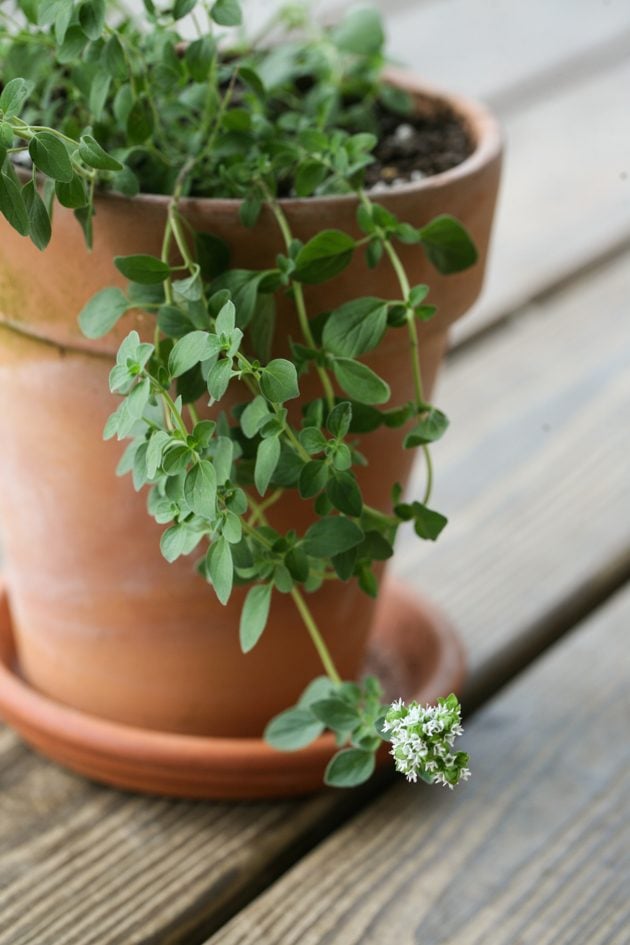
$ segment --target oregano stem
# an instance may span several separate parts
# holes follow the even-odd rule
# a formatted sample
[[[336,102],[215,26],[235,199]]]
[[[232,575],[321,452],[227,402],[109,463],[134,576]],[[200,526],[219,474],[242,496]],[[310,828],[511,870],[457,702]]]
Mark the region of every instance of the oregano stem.
[[[249,522],[251,526],[255,525],[258,520],[263,520],[265,511],[276,503],[281,498],[284,493],[284,488],[278,488],[260,503],[251,503],[254,507]]]
[[[298,589],[295,586],[291,591],[291,596],[306,628],[326,672],[331,681],[337,685],[341,684],[342,680],[335,666],[329,651],[306,602]]]
[[[425,406],[425,400],[419,353],[419,342],[414,310],[410,308],[407,313],[406,321],[410,343],[412,371],[413,376],[416,408],[420,412]],[[409,299],[410,289],[409,281],[399,256],[390,240],[386,238],[383,241],[385,251],[396,274],[405,300]],[[430,450],[427,444],[423,444],[422,448],[425,459],[427,476],[423,504],[427,503],[431,495],[433,483],[433,467]]]
[[[423,385],[419,360],[419,344],[414,312],[409,310],[407,316],[407,324],[412,356],[412,368],[413,372],[416,407],[422,407],[425,403]],[[399,256],[389,239],[384,239],[383,243],[385,251],[397,276],[404,300],[409,299],[410,289],[410,284]]]
[[[319,351],[310,327],[303,288],[299,282],[291,280],[291,285],[293,292],[296,310],[300,327],[306,344],[315,351]],[[287,251],[289,251],[293,238],[287,218],[278,202],[263,184],[265,194],[283,236]],[[320,365],[315,365],[322,385],[329,411],[335,406],[335,392],[331,381],[326,370]]]
[[[423,504],[426,505],[430,498],[432,492],[433,482],[433,465],[430,450],[427,444],[423,444],[422,449],[425,457],[427,478],[426,481],[425,491],[423,499]]]
[[[306,628],[326,673],[333,683],[341,684],[342,680],[336,668],[329,650],[306,601],[298,588],[294,586],[290,593],[295,605]],[[265,525],[269,525],[263,507],[250,497],[250,504],[260,519],[261,523]],[[263,541],[267,547],[271,547],[270,543],[256,532],[248,522],[244,522],[243,524],[248,533],[259,540]]]

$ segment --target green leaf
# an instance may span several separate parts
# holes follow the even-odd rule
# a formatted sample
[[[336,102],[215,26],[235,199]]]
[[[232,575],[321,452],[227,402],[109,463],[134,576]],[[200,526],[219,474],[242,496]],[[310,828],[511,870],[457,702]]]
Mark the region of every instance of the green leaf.
[[[296,581],[302,582],[306,581],[309,575],[309,569],[308,557],[301,548],[297,547],[290,550],[285,556],[284,563],[292,577]]]
[[[192,323],[179,307],[172,305],[163,305],[159,307],[157,321],[158,327],[164,334],[172,338],[178,339],[183,337],[192,332],[194,328]]]
[[[149,441],[146,457],[147,473],[150,480],[154,478],[161,464],[163,451],[166,445],[170,442],[170,438],[169,434],[161,430],[157,430],[152,435]]]
[[[210,13],[212,18],[218,25],[230,27],[240,25],[242,21],[242,14],[240,4],[237,0],[216,0],[211,9]]]
[[[185,54],[185,60],[192,79],[197,82],[204,82],[208,80],[212,64],[216,49],[215,45],[210,36],[204,36],[188,44]]]
[[[442,274],[449,274],[461,271],[473,265],[478,260],[478,254],[475,246],[469,234],[459,221],[448,215],[442,215],[437,217],[421,229],[421,240],[428,259]]]
[[[73,180],[74,173],[66,146],[58,137],[51,133],[46,131],[36,133],[29,143],[29,154],[36,167],[52,179],[67,183]]]
[[[407,434],[404,441],[404,448],[412,448],[434,442],[440,439],[447,430],[449,423],[448,419],[444,413],[436,408],[432,407],[418,424],[413,427]]]
[[[239,218],[244,227],[251,228],[255,226],[259,218],[262,207],[262,199],[256,194],[250,194],[241,204],[239,211]],[[231,111],[227,111],[225,120],[226,124]],[[248,113],[243,113],[248,117]]]
[[[140,96],[134,102],[127,116],[126,124],[127,136],[131,145],[138,145],[142,144],[151,136],[154,126],[154,122],[153,115],[150,104],[146,96]]]
[[[86,187],[84,181],[78,174],[74,174],[72,180],[68,182],[55,181],[55,193],[61,205],[69,209],[77,210],[86,206],[88,202],[88,196]]]
[[[176,524],[167,529],[161,536],[160,545],[160,549],[163,556],[170,564],[183,554],[186,544],[187,534],[187,530],[185,526],[181,524]]]
[[[337,697],[332,696],[327,698],[313,702],[310,706],[312,713],[328,728],[340,732],[351,732],[360,722],[360,716],[356,707]]]
[[[110,331],[129,308],[127,299],[122,291],[115,287],[109,287],[100,291],[89,300],[80,313],[78,319],[81,330],[86,337],[92,339],[101,338]]]
[[[226,392],[230,382],[232,373],[232,358],[225,358],[218,361],[211,369],[208,375],[207,382],[208,391],[213,400],[220,401]]]
[[[371,297],[365,297],[348,302],[332,312],[324,327],[322,338],[324,347],[334,354],[352,358],[374,349],[381,341],[387,326],[387,303],[380,299]]]
[[[312,713],[309,708],[292,708],[278,715],[271,720],[265,729],[264,734],[264,740],[273,747],[282,751],[291,751],[300,749],[312,743],[324,730],[324,726]]]
[[[201,420],[195,424],[193,431],[193,436],[196,444],[197,444],[202,448],[206,448],[214,435],[216,428],[216,423],[211,420]]]
[[[96,140],[92,135],[85,135],[81,137],[79,147],[79,154],[84,163],[93,168],[108,171],[120,171],[124,168],[122,164],[107,153]]]
[[[269,410],[266,400],[261,396],[256,396],[245,408],[240,417],[240,426],[245,436],[250,439],[254,437],[258,432],[260,428],[272,415]]]
[[[37,190],[32,180],[22,189],[22,193],[28,213],[30,237],[35,246],[41,250],[45,249],[51,239],[51,221],[46,207]]]
[[[234,331],[236,322],[235,315],[235,307],[233,302],[228,300],[222,307],[217,316],[215,326],[217,334],[229,334]]]
[[[299,396],[299,389],[296,369],[293,363],[285,359],[274,359],[263,368],[260,383],[262,392],[269,401],[276,403],[281,403]]]
[[[214,520],[216,513],[216,498],[217,488],[216,475],[213,465],[206,460],[201,460],[190,469],[186,476],[184,487],[184,494],[187,504],[195,514],[205,519]]]
[[[7,119],[17,116],[20,112],[34,85],[19,77],[10,80],[5,86],[0,97],[0,109],[4,114],[4,118]]]
[[[124,403],[128,416],[134,420],[139,420],[142,416],[150,395],[150,382],[148,378],[144,378],[131,390]]]
[[[382,258],[384,250],[384,245],[382,240],[378,238],[374,238],[367,246],[365,252],[366,261],[369,268],[373,269],[377,267]]]
[[[360,489],[355,477],[350,472],[336,472],[334,477],[329,480],[327,487],[327,495],[334,507],[345,514],[355,517],[360,516],[363,508],[363,503]]]
[[[380,14],[376,9],[363,7],[348,13],[342,22],[332,33],[333,42],[343,51],[362,56],[374,55],[382,50],[385,40],[385,36]]]
[[[230,478],[234,449],[234,443],[228,436],[219,436],[217,439],[217,447],[214,456],[214,464],[218,483],[223,484],[226,480]]]
[[[230,250],[227,244],[219,238],[209,233],[195,233],[195,241],[196,257],[204,280],[209,282],[224,272],[228,268],[230,260]]]
[[[177,378],[199,363],[209,359],[219,351],[219,342],[216,336],[203,331],[195,330],[185,335],[176,342],[169,355],[168,364],[169,373],[172,377]]]
[[[446,525],[449,520],[440,513],[430,509],[419,503],[414,503],[414,527],[417,535],[424,539],[435,541]]]
[[[305,464],[301,470],[298,482],[299,493],[302,498],[311,498],[318,494],[326,485],[329,473],[327,463],[323,460],[314,460]]]
[[[335,406],[330,412],[326,422],[327,428],[334,437],[341,439],[348,433],[352,420],[352,406],[350,402],[344,401]]]
[[[393,548],[390,542],[378,531],[372,530],[366,532],[365,539],[360,548],[360,552],[361,556],[369,556],[370,559],[377,560],[386,560],[394,555]]]
[[[386,403],[390,397],[390,390],[389,385],[367,366],[357,361],[347,358],[335,358],[333,362],[333,371],[340,386],[348,396],[360,403],[370,405]]]
[[[66,64],[74,61],[80,58],[86,45],[89,41],[80,27],[75,25],[70,27],[66,32],[63,42],[58,48],[56,56],[57,61],[62,64]]]
[[[356,748],[347,748],[337,753],[330,761],[325,771],[324,780],[327,785],[337,787],[353,787],[365,782],[372,776],[375,768],[375,753]]]
[[[258,97],[263,98],[265,94],[265,88],[261,78],[257,72],[253,68],[246,66],[241,66],[239,70],[239,78],[254,91]]]
[[[361,565],[358,575],[358,582],[361,589],[370,597],[375,598],[378,596],[378,582],[375,575],[367,565]]]
[[[296,259],[296,268],[293,274],[295,280],[309,284],[315,284],[326,281],[341,272],[351,261],[356,241],[350,236],[342,231],[330,229],[322,231],[310,240],[299,252]]]
[[[280,457],[281,448],[279,439],[276,435],[261,441],[257,450],[254,474],[254,480],[257,491],[262,496],[266,493],[269,483],[278,464]]]
[[[301,444],[309,454],[316,454],[325,450],[328,444],[328,440],[317,427],[309,426],[300,431],[299,438]]]
[[[93,225],[94,207],[93,203],[90,199],[88,203],[85,207],[79,208],[74,210],[74,215],[80,226],[84,235],[85,244],[90,251],[93,247]]]
[[[323,181],[327,177],[328,171],[325,164],[320,161],[312,160],[307,160],[299,166],[295,179],[295,190],[298,197],[307,197],[312,195],[316,189]]]
[[[240,619],[240,643],[243,653],[247,653],[256,645],[266,626],[270,608],[272,589],[272,585],[266,584],[264,585],[256,585],[250,589],[245,600]]]
[[[353,575],[358,555],[357,547],[332,557],[332,563],[336,573],[340,580],[347,581]]]
[[[409,245],[418,244],[421,240],[421,234],[418,228],[404,222],[398,224],[395,228],[395,235],[402,243]]]
[[[170,275],[171,270],[167,263],[151,255],[143,254],[124,256],[117,256],[113,259],[117,269],[129,280],[145,285],[151,285],[161,283]]]
[[[111,76],[104,71],[98,71],[92,80],[90,88],[89,99],[89,106],[92,113],[93,120],[99,121],[101,117],[109,91],[111,84]]]
[[[259,285],[266,276],[266,272],[236,269],[232,269],[222,273],[215,281],[213,285],[214,290],[227,289],[236,308],[238,328],[244,329],[255,315],[257,305]]]
[[[298,701],[297,708],[307,708],[315,702],[329,697],[335,692],[336,686],[328,676],[319,676],[309,682]]]
[[[189,447],[178,441],[173,439],[167,448],[164,452],[162,460],[162,467],[165,473],[170,476],[177,476],[181,473],[185,473],[189,464],[194,457]]]
[[[206,560],[207,572],[216,594],[222,604],[227,604],[231,594],[233,582],[233,564],[231,548],[227,540],[223,536],[212,543],[207,555]]]
[[[106,4],[104,0],[85,0],[79,10],[79,22],[85,34],[90,40],[95,41],[99,39],[103,31],[105,23]]]
[[[127,78],[128,69],[123,48],[117,35],[114,34],[110,37],[105,46],[104,53],[104,65],[112,78],[120,80]]]
[[[409,294],[408,301],[411,306],[415,308],[423,303],[429,292],[429,286],[425,284],[418,284],[411,289]]]
[[[415,530],[419,537],[430,540],[435,541],[447,523],[447,518],[441,514],[416,501],[410,505],[406,504],[395,505],[394,512],[402,521],[414,520]]]
[[[173,7],[173,18],[177,20],[182,18],[192,11],[196,5],[197,0],[175,0]]]
[[[321,519],[310,527],[306,533],[303,543],[304,552],[313,557],[326,558],[345,552],[361,543],[364,537],[363,532],[356,524],[349,519],[341,516],[332,516]]]

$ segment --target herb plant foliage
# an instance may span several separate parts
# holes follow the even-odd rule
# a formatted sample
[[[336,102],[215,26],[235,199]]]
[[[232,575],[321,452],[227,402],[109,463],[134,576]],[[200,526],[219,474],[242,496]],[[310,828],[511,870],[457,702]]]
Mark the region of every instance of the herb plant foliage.
[[[151,343],[132,331],[121,344],[109,383],[120,402],[105,426],[104,437],[129,441],[117,472],[131,475],[137,491],[148,486],[148,511],[164,528],[160,548],[167,561],[196,553],[198,570],[225,605],[236,583],[249,586],[239,627],[242,650],[248,653],[264,633],[273,594],[290,595],[326,671],[310,685],[297,705],[269,722],[265,738],[280,751],[302,748],[328,729],[336,734],[339,749],[325,773],[327,783],[350,787],[370,777],[381,741],[390,739],[397,768],[411,777],[452,785],[467,776],[467,755],[451,750],[459,728],[459,705],[453,695],[434,710],[385,704],[378,680],[342,681],[312,615],[308,599],[326,580],[357,581],[366,595],[378,595],[374,564],[390,557],[399,526],[410,521],[420,539],[436,540],[447,521],[432,505],[431,444],[444,434],[449,420],[425,396],[419,362],[417,324],[434,316],[426,285],[411,285],[397,250],[400,243],[415,244],[442,274],[460,271],[475,262],[476,250],[461,224],[444,215],[419,226],[396,218],[362,187],[377,144],[379,108],[407,115],[411,106],[406,94],[382,82],[384,30],[375,10],[352,11],[334,28],[318,28],[299,4],[280,10],[254,40],[244,38],[239,0],[145,0],[142,17],[106,0],[20,0],[0,10],[0,211],[12,227],[43,251],[50,240],[54,201],[73,211],[91,246],[96,189],[134,196],[141,191],[170,195],[161,256],[133,255],[114,259],[128,289],[104,288],[86,304],[78,319],[87,338],[103,337],[131,309],[153,314],[156,329]],[[242,227],[254,226],[263,205],[270,207],[285,245],[273,268],[261,271],[231,268],[229,247],[210,234],[192,232],[179,204],[188,195],[239,198]],[[364,462],[354,439],[383,425],[403,428],[402,447],[424,453],[427,475],[424,495],[407,503],[394,483],[389,511],[366,505],[355,470]],[[370,266],[393,266],[400,291],[392,299],[359,296],[327,314],[307,311],[303,286],[327,282],[345,269],[357,253],[364,253]],[[326,228],[304,244],[294,237],[282,207],[283,196],[311,197],[356,193],[359,237]],[[391,403],[389,384],[361,360],[391,332],[406,332],[414,396],[409,403]],[[267,511],[291,489],[314,506],[317,519],[304,534],[278,532],[268,522]],[[302,336],[292,342],[292,360],[271,356],[277,293],[291,297]],[[299,398],[302,376],[315,372],[321,396],[302,404],[301,425],[290,422],[286,404]],[[187,16],[197,37],[184,43],[179,24]],[[213,406],[212,419],[199,418],[195,404],[204,399]],[[240,392],[236,408],[221,409],[228,390]]]

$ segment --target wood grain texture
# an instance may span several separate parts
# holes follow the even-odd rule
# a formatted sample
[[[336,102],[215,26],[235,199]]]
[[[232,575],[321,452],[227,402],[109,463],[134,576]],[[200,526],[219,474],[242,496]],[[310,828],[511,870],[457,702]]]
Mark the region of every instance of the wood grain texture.
[[[465,740],[473,760],[473,779],[453,793],[401,783],[312,853],[208,942],[212,945],[376,945],[516,945],[624,945],[630,919],[628,848],[630,837],[630,752],[626,736],[630,719],[627,664],[627,630],[630,619],[629,588],[531,668],[480,713],[469,726]]]
[[[34,755],[5,730],[0,735],[0,944],[9,945],[133,945],[182,940],[191,928],[214,928],[213,920],[241,892],[251,877],[260,874],[310,830],[324,828],[332,806],[329,796],[307,802],[239,804],[209,804],[145,798],[102,788],[74,776]]]
[[[433,504],[453,519],[435,546],[419,543],[408,533],[400,544],[395,568],[404,579],[422,583],[465,634],[477,689],[492,688],[492,675],[503,676],[510,660],[522,661],[525,649],[542,645],[562,619],[563,609],[574,614],[576,602],[583,609],[590,594],[596,599],[601,586],[630,571],[630,478],[628,474],[630,391],[630,334],[627,323],[629,254],[565,289],[452,360],[447,366],[435,401],[451,418],[451,429],[434,450],[436,485]],[[410,492],[421,494],[423,470],[418,469]]]
[[[566,77],[575,78],[577,63],[583,63],[579,74],[584,77],[586,61],[594,50],[612,48],[620,59],[624,50],[618,47],[619,41],[630,29],[630,9],[627,4],[616,2],[602,3],[595,0],[572,0],[570,6],[545,0],[531,0],[526,4],[516,4],[511,0],[440,0],[421,3],[412,0],[392,6],[385,0],[381,5],[385,12],[390,50],[395,57],[433,82],[487,100],[493,105],[508,106],[512,95],[521,98],[523,87],[546,85],[551,90]]]
[[[595,259],[617,252],[621,246],[630,244],[630,124],[627,120],[627,90],[630,86],[630,60],[556,91],[551,87],[544,98],[503,118],[507,143],[504,170],[486,287],[475,309],[454,328],[454,343],[471,337],[482,329],[532,302],[555,286],[578,274]]]

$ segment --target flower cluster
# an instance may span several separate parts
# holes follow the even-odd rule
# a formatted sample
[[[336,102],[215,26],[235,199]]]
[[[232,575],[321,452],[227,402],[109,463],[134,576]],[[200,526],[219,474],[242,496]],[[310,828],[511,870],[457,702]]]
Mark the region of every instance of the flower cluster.
[[[454,785],[469,778],[468,755],[464,752],[453,752],[454,739],[463,733],[461,722],[461,707],[456,696],[452,694],[439,700],[437,705],[422,706],[413,701],[407,705],[401,700],[394,702],[389,709],[381,726],[382,733],[392,744],[391,751],[397,771],[406,775],[408,781],[416,782],[419,777],[430,783],[439,783],[452,789]]]

